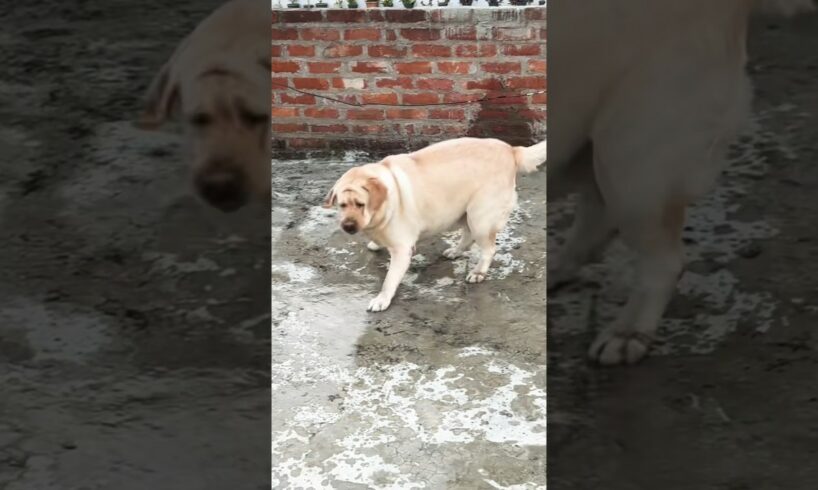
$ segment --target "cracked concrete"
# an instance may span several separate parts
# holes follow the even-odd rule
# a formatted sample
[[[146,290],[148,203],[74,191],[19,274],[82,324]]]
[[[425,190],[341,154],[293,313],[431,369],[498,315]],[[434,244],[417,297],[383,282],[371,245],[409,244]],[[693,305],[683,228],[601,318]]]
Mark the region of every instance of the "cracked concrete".
[[[275,488],[332,489],[351,488],[394,489],[428,488],[465,489],[544,489],[546,429],[544,293],[545,236],[542,217],[545,212],[544,172],[519,178],[520,203],[506,231],[498,238],[498,255],[485,284],[465,285],[468,257],[451,262],[440,257],[457,234],[422,241],[391,308],[377,315],[365,311],[385,272],[387,256],[366,250],[362,237],[350,237],[339,230],[334,212],[319,207],[327,190],[348,166],[372,160],[365,154],[351,152],[338,158],[274,161],[273,240],[273,482]]]

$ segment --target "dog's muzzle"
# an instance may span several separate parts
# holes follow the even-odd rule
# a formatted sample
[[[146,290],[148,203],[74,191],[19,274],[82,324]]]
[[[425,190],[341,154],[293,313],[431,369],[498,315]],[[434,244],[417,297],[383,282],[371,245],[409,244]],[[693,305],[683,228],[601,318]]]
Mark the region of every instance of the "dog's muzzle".
[[[341,222],[341,228],[346,232],[350,234],[354,234],[358,232],[358,227],[356,222],[351,220],[346,220]]]
[[[238,171],[232,170],[220,170],[200,174],[196,179],[196,187],[199,193],[205,201],[224,212],[232,212],[242,207],[248,201],[248,195],[244,175]]]

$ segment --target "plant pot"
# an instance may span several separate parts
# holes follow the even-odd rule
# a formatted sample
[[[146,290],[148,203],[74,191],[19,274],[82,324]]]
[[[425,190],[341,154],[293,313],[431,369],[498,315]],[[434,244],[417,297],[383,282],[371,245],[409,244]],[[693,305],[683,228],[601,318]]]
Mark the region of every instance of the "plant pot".
[[[488,0],[488,5],[491,7],[497,7],[500,5],[501,1],[502,0]]]
[[[510,4],[513,6],[524,6],[528,4],[529,2],[529,0],[510,0]]]
[[[473,4],[473,0],[459,0],[459,3],[464,6],[470,6]]]
[[[314,6],[317,8],[328,8],[329,6],[327,3],[323,2],[319,2]]]
[[[287,8],[299,8],[300,6],[300,4],[296,2],[292,2],[287,4]]]
[[[416,2],[406,3],[408,2],[402,2],[404,7],[407,9],[413,9],[415,6]]]
[[[445,7],[449,5],[450,1],[451,0],[442,0],[438,1],[438,6],[441,7]]]
[[[358,4],[357,1],[348,1],[347,4],[348,8],[351,9],[356,9],[358,8]]]

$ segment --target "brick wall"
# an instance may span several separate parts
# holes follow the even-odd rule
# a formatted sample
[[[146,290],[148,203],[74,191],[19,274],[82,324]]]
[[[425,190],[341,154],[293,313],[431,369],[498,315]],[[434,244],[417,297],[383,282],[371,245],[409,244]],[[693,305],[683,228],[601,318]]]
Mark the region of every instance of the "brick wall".
[[[546,89],[545,8],[489,9],[405,10],[277,10],[272,12],[273,147],[292,150],[338,148],[371,148],[390,149],[422,146],[431,142],[463,135],[500,138],[517,145],[544,138],[546,94],[522,95]],[[315,96],[328,97],[363,106],[353,106]],[[477,103],[463,103],[484,97],[495,99]],[[429,105],[452,102],[456,105]],[[305,94],[284,87],[310,92]]]

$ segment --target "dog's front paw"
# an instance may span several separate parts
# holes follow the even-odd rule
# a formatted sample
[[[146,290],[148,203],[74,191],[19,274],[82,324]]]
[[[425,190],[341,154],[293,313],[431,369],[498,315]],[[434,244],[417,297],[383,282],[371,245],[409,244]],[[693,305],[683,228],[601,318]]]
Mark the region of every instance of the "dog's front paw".
[[[464,252],[460,251],[457,247],[452,247],[448,249],[446,249],[443,253],[443,257],[453,260],[458,258],[462,256]]]
[[[374,241],[370,241],[367,245],[367,249],[374,252],[380,251],[383,247],[382,247],[375,242]]]
[[[380,312],[385,310],[389,307],[391,303],[391,299],[382,294],[380,294],[370,301],[367,311],[374,312]]]
[[[470,273],[469,273],[466,279],[467,284],[468,283],[479,283],[484,281],[486,277],[486,274],[481,272],[472,272]]]
[[[596,338],[589,348],[588,354],[590,359],[604,366],[609,366],[625,364],[635,364],[644,358],[647,354],[653,339],[649,335],[639,332],[625,332],[603,331]]]

